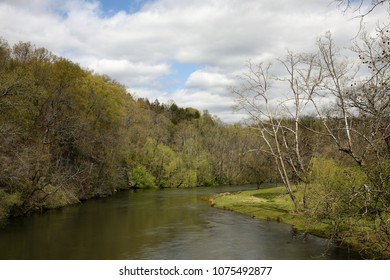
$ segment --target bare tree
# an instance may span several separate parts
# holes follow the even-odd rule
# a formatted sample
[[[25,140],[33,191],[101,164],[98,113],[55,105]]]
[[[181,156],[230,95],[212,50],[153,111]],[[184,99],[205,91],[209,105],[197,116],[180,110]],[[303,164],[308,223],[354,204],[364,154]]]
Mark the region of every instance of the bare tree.
[[[390,2],[389,0],[369,0],[371,1],[363,0],[356,1],[350,0],[336,0],[336,1],[341,8],[342,6],[345,10],[349,10],[352,9],[356,12],[359,12],[361,18],[363,18],[371,13],[376,9],[379,7],[384,6]],[[365,10],[362,6],[366,6]]]
[[[390,141],[389,128],[390,124],[388,118],[390,114],[390,96],[389,92],[390,88],[390,35],[389,26],[385,26],[377,29],[377,35],[373,37],[369,35],[366,31],[362,32],[360,41],[355,43],[353,50],[357,53],[363,65],[367,66],[368,73],[365,78],[351,83],[351,88],[348,92],[348,98],[351,105],[358,110],[360,115],[374,120],[375,125],[372,132],[366,140],[374,150],[378,153],[378,149],[374,148],[378,143],[382,143],[386,146],[387,158],[390,156]],[[381,156],[376,158],[380,160]],[[377,138],[382,139],[380,142]]]
[[[356,44],[354,49],[358,54],[362,63],[358,61],[349,61],[341,55],[334,43],[330,32],[317,40],[318,52],[310,54],[294,54],[290,52],[280,61],[287,73],[276,78],[270,75],[271,64],[258,64],[248,63],[248,72],[240,77],[241,85],[233,90],[236,100],[236,109],[245,111],[250,115],[252,127],[256,129],[264,144],[259,150],[270,154],[274,159],[281,178],[296,208],[299,209],[299,203],[292,190],[293,184],[301,182],[308,184],[310,157],[305,159],[303,153],[301,134],[304,126],[301,121],[307,112],[308,107],[314,110],[323,127],[320,131],[311,132],[329,137],[340,151],[350,157],[364,172],[370,180],[371,185],[365,185],[361,192],[374,191],[378,194],[376,201],[371,199],[370,206],[376,208],[384,204],[383,198],[388,196],[386,186],[389,181],[385,166],[389,158],[389,85],[389,70],[390,42],[387,30],[381,29],[377,38],[363,37],[361,44]],[[287,83],[288,87],[279,87],[286,95],[276,103],[273,95],[278,93],[270,86],[276,83]],[[369,72],[361,72],[361,65],[368,65]],[[330,106],[327,111],[324,107],[324,101]],[[304,194],[303,205],[307,206]],[[373,168],[373,161],[379,163]],[[368,205],[366,200],[364,207]]]
[[[295,107],[294,112],[287,111],[289,99],[277,103],[270,97],[271,91],[271,82],[276,81],[270,74],[271,64],[260,63],[256,64],[248,62],[248,73],[244,74],[240,77],[241,85],[237,88],[233,88],[232,91],[236,98],[236,110],[243,110],[250,115],[251,123],[251,127],[257,131],[262,140],[263,144],[259,149],[255,149],[252,151],[261,151],[272,156],[278,171],[281,179],[285,186],[288,194],[294,204],[295,210],[299,210],[299,203],[293,191],[293,184],[291,180],[291,173],[295,174],[299,178],[305,170],[302,161],[299,143],[299,118],[303,108],[303,99],[297,89],[293,98]],[[290,127],[286,122],[286,117],[290,112],[293,116],[295,124]],[[291,54],[290,59],[290,63],[294,64],[294,58]],[[293,143],[291,144],[289,140],[289,135],[292,135]],[[296,83],[292,80],[290,85],[294,88]]]
[[[303,202],[304,208],[308,208],[307,199],[307,191],[309,183],[309,168],[311,156],[305,159],[303,155],[304,151],[308,147],[302,147],[302,129],[310,129],[302,124],[302,119],[307,113],[307,108],[313,96],[321,85],[324,77],[322,69],[318,67],[318,55],[305,53],[295,54],[289,51],[284,60],[280,60],[288,75],[284,78],[279,80],[288,82],[289,88],[288,94],[285,103],[290,103],[283,106],[288,118],[292,120],[293,124],[288,131],[293,137],[289,145],[284,137],[286,150],[291,151],[287,160],[299,182],[303,182],[305,186],[303,197]]]
[[[333,141],[339,150],[353,160],[367,176],[369,183],[354,188],[350,193],[344,193],[349,204],[354,204],[358,212],[364,215],[370,211],[372,215],[377,215],[385,232],[389,233],[389,222],[387,214],[389,210],[390,199],[389,184],[390,180],[389,165],[390,154],[389,143],[390,134],[389,85],[389,45],[388,33],[382,29],[378,31],[378,36],[374,38],[369,37],[366,33],[361,33],[362,40],[355,44],[354,50],[358,55],[363,65],[367,65],[369,71],[355,67],[353,63],[348,63],[340,54],[334,44],[330,33],[318,40],[318,62],[317,71],[321,72],[322,78],[320,86],[312,95],[308,95],[314,108],[325,129],[326,133]],[[323,110],[321,103],[323,99],[332,100],[333,104],[332,110]]]
[[[360,165],[362,164],[362,160],[355,152],[351,134],[352,132],[350,116],[351,118],[353,115],[353,110],[347,100],[347,93],[346,89],[351,80],[353,80],[356,73],[349,70],[353,67],[346,62],[340,59],[338,51],[329,32],[324,37],[320,38],[317,43],[319,51],[319,66],[324,76],[321,93],[325,93],[325,97],[335,100],[337,108],[334,112],[334,117],[339,119],[342,124],[342,127],[334,131],[328,122],[333,118],[327,118],[319,105],[319,102],[314,99],[319,94],[310,96],[313,105],[324,126],[329,134],[336,144],[339,150],[351,155],[356,162]]]

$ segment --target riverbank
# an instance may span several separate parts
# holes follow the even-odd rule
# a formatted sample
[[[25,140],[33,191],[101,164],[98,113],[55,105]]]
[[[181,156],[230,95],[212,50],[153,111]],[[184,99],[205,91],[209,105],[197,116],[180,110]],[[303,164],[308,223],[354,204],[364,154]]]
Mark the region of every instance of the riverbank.
[[[359,221],[362,225],[361,229],[353,232],[347,228],[344,231],[338,232],[335,237],[335,221],[327,220],[319,220],[306,213],[297,213],[293,211],[293,205],[283,186],[279,187],[266,187],[256,190],[252,190],[233,193],[224,193],[214,196],[209,199],[211,206],[222,209],[236,212],[250,216],[255,219],[272,221],[284,223],[292,225],[296,230],[314,235],[320,237],[331,239],[362,253],[367,258],[371,258],[390,259],[390,252],[387,250],[382,250],[380,255],[377,254],[377,249],[373,246],[367,250],[368,244],[362,242],[361,234],[369,234],[374,238],[378,235],[366,225],[367,221],[363,222]],[[375,246],[386,246],[379,239]],[[297,190],[296,194],[298,198],[300,194]]]
[[[216,195],[209,199],[210,204],[215,207],[236,212],[250,216],[256,219],[280,222],[289,224],[298,230],[306,232],[321,237],[329,237],[331,228],[329,224],[325,223],[316,222],[304,215],[295,213],[293,211],[293,205],[285,191],[285,187],[266,187],[261,189],[245,191],[234,193],[224,193]]]

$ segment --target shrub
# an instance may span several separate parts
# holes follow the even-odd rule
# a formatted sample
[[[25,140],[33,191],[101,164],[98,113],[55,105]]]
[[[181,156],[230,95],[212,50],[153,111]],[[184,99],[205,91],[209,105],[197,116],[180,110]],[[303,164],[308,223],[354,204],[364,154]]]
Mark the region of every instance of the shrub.
[[[144,166],[140,165],[137,165],[131,172],[130,180],[130,184],[132,187],[141,188],[155,188],[157,187],[155,177],[150,173],[147,170]]]
[[[19,192],[8,194],[2,190],[0,188],[0,225],[4,223],[7,219],[14,209],[20,207],[23,203],[21,195]]]
[[[343,166],[339,165],[333,160],[321,158],[313,158],[311,162],[311,171],[310,178],[312,183],[311,200],[311,204],[315,206],[316,215],[326,218],[337,216],[340,214],[354,213],[355,214],[361,211],[362,207],[366,205],[369,199],[367,188],[369,181],[364,172],[358,167]]]

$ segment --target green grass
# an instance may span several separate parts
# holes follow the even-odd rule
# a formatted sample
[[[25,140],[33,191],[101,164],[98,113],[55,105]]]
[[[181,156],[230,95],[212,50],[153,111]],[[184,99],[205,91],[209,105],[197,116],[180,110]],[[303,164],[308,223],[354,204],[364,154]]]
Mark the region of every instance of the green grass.
[[[236,193],[228,193],[217,195],[209,199],[213,207],[219,208],[244,214],[256,219],[280,222],[289,224],[299,231],[306,232],[320,237],[331,238],[335,221],[328,219],[321,220],[313,217],[308,212],[302,211],[300,212],[294,211],[294,206],[283,185],[278,187],[268,187],[257,190],[244,191]],[[368,258],[390,259],[390,241],[378,229],[378,221],[373,221],[367,218],[355,216],[357,217],[348,217],[340,222],[338,235],[339,241],[354,248]],[[298,200],[302,200],[302,188],[295,190],[295,194]],[[322,199],[319,195],[311,198],[315,202]]]
[[[293,204],[286,192],[285,187],[281,186],[279,187],[268,187],[257,190],[253,190],[230,194],[218,195],[213,198],[213,206],[219,208],[244,214],[256,219],[280,222],[289,224],[293,226],[298,230],[314,234],[318,236],[325,237],[330,236],[330,226],[325,223],[312,220],[304,214],[295,212]],[[297,195],[299,198],[299,193]]]

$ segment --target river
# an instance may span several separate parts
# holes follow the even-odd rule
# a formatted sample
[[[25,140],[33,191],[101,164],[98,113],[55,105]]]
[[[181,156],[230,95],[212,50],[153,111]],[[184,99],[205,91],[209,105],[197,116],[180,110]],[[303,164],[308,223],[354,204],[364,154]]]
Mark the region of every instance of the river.
[[[310,235],[298,234],[289,225],[264,221],[259,221],[243,215],[210,207],[203,197],[219,192],[236,191],[249,187],[229,187],[155,190],[133,192],[129,191],[121,192],[112,197],[87,201],[81,204],[14,219],[0,232],[0,258],[13,260],[22,259],[45,259],[73,260],[90,259],[94,260],[123,259],[166,259],[170,260],[225,259],[305,259],[358,259],[358,255],[332,245],[325,239],[315,237]]]

